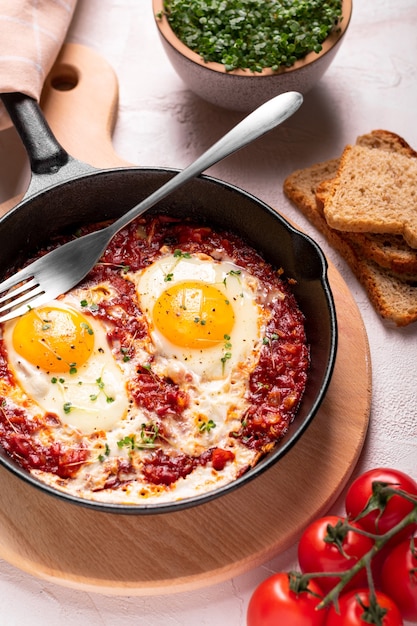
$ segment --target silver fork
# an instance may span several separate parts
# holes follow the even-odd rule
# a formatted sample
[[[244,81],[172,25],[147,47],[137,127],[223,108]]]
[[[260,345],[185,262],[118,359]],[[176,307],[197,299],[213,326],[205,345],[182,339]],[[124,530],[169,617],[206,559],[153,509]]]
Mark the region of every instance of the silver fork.
[[[134,219],[142,214],[189,180],[197,176],[213,165],[272,129],[292,115],[301,105],[303,98],[298,92],[288,92],[273,98],[252,112],[191,164],[109,226],[71,241],[53,250],[0,283],[0,322],[5,322],[47,302],[70,289],[85,277],[102,255],[113,236]]]

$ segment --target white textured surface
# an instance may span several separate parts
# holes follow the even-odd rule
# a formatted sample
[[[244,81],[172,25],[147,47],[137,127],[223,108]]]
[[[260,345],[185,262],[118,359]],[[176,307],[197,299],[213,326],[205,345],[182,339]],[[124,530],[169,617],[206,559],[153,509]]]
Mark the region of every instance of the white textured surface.
[[[417,477],[416,359],[417,351],[417,324],[405,329],[396,329],[382,322],[372,309],[366,295],[342,260],[291,206],[282,193],[283,178],[294,169],[338,155],[345,144],[355,140],[356,136],[376,128],[383,128],[396,132],[417,149],[417,127],[415,113],[417,97],[417,39],[415,35],[417,4],[414,0],[354,0],[354,10],[350,28],[334,62],[322,80],[306,97],[302,109],[282,127],[212,169],[212,174],[255,194],[295,221],[318,241],[344,277],[359,306],[368,332],[373,368],[373,403],[369,435],[355,474],[377,465],[394,466]],[[120,84],[120,109],[114,140],[117,152],[128,161],[142,165],[182,167],[240,119],[241,115],[211,106],[187,92],[162,51],[153,22],[149,0],[79,0],[68,40],[92,47],[109,61],[118,75]],[[110,597],[70,590],[26,575],[5,562],[0,562],[0,626],[56,626],[217,626],[221,624],[244,626],[247,602],[256,585],[270,573],[294,566],[295,552],[293,548],[263,566],[228,582],[195,592],[148,598]],[[4,160],[7,173],[10,169],[10,155],[0,154],[0,166]],[[10,181],[0,180],[0,195],[10,188]],[[12,153],[19,162],[20,146],[11,145]],[[339,501],[333,508],[338,511],[343,507]],[[0,179],[5,175],[2,165]]]

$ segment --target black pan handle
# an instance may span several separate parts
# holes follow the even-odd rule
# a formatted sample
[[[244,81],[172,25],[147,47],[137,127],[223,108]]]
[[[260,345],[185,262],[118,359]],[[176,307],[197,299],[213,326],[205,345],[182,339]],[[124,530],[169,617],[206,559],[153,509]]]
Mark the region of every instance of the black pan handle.
[[[26,149],[30,162],[32,173],[41,174],[54,173],[67,163],[70,158],[68,154],[58,142],[54,136],[35,99],[20,93],[2,93],[1,97],[8,113]]]
[[[67,153],[55,137],[37,101],[30,96],[20,93],[1,93],[0,97],[23,143],[29,158],[32,175],[29,187],[23,199],[27,199],[36,193],[43,191],[50,186],[81,175],[97,171],[94,167],[76,159]]]

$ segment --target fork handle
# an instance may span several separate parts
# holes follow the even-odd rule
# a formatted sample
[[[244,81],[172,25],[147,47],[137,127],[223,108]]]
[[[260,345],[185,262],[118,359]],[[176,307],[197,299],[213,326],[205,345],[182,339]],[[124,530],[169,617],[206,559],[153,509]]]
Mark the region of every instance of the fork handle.
[[[115,222],[107,227],[106,230],[111,237],[123,227],[188,181],[197,176],[213,165],[270,131],[289,117],[299,108],[303,101],[303,97],[300,93],[293,91],[283,93],[269,100],[251,112],[192,163],[178,173],[166,183],[131,209]]]
[[[36,100],[26,95],[19,93],[2,93],[1,97],[9,115],[25,147],[29,157],[32,171],[37,174],[44,174],[53,173],[67,163],[70,158],[68,154],[57,141],[43,115]]]

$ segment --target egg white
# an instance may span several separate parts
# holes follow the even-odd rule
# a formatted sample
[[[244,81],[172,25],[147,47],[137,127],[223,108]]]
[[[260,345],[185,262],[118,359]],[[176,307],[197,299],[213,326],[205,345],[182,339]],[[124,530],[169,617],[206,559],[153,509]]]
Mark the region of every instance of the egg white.
[[[159,370],[175,370],[175,363],[180,363],[187,371],[198,377],[200,381],[223,380],[230,376],[239,364],[255,358],[265,320],[264,310],[257,301],[259,288],[258,280],[230,261],[216,261],[206,255],[200,254],[190,256],[169,254],[159,259],[142,271],[130,274],[129,278],[135,282],[139,303],[147,319],[155,357],[155,367]],[[187,280],[191,280],[215,286],[230,303],[233,309],[235,321],[228,340],[208,348],[199,349],[177,346],[158,330],[154,323],[153,312],[156,301],[167,288]],[[227,359],[224,358],[227,351]]]
[[[114,358],[108,344],[105,330],[99,321],[89,316],[88,323],[94,333],[94,349],[87,361],[74,372],[49,373],[34,365],[17,353],[13,346],[13,333],[17,320],[5,323],[4,340],[7,348],[9,364],[23,392],[45,411],[56,414],[61,423],[85,433],[111,429],[126,415],[129,403],[123,373]],[[71,308],[61,299],[48,304],[65,310]]]

